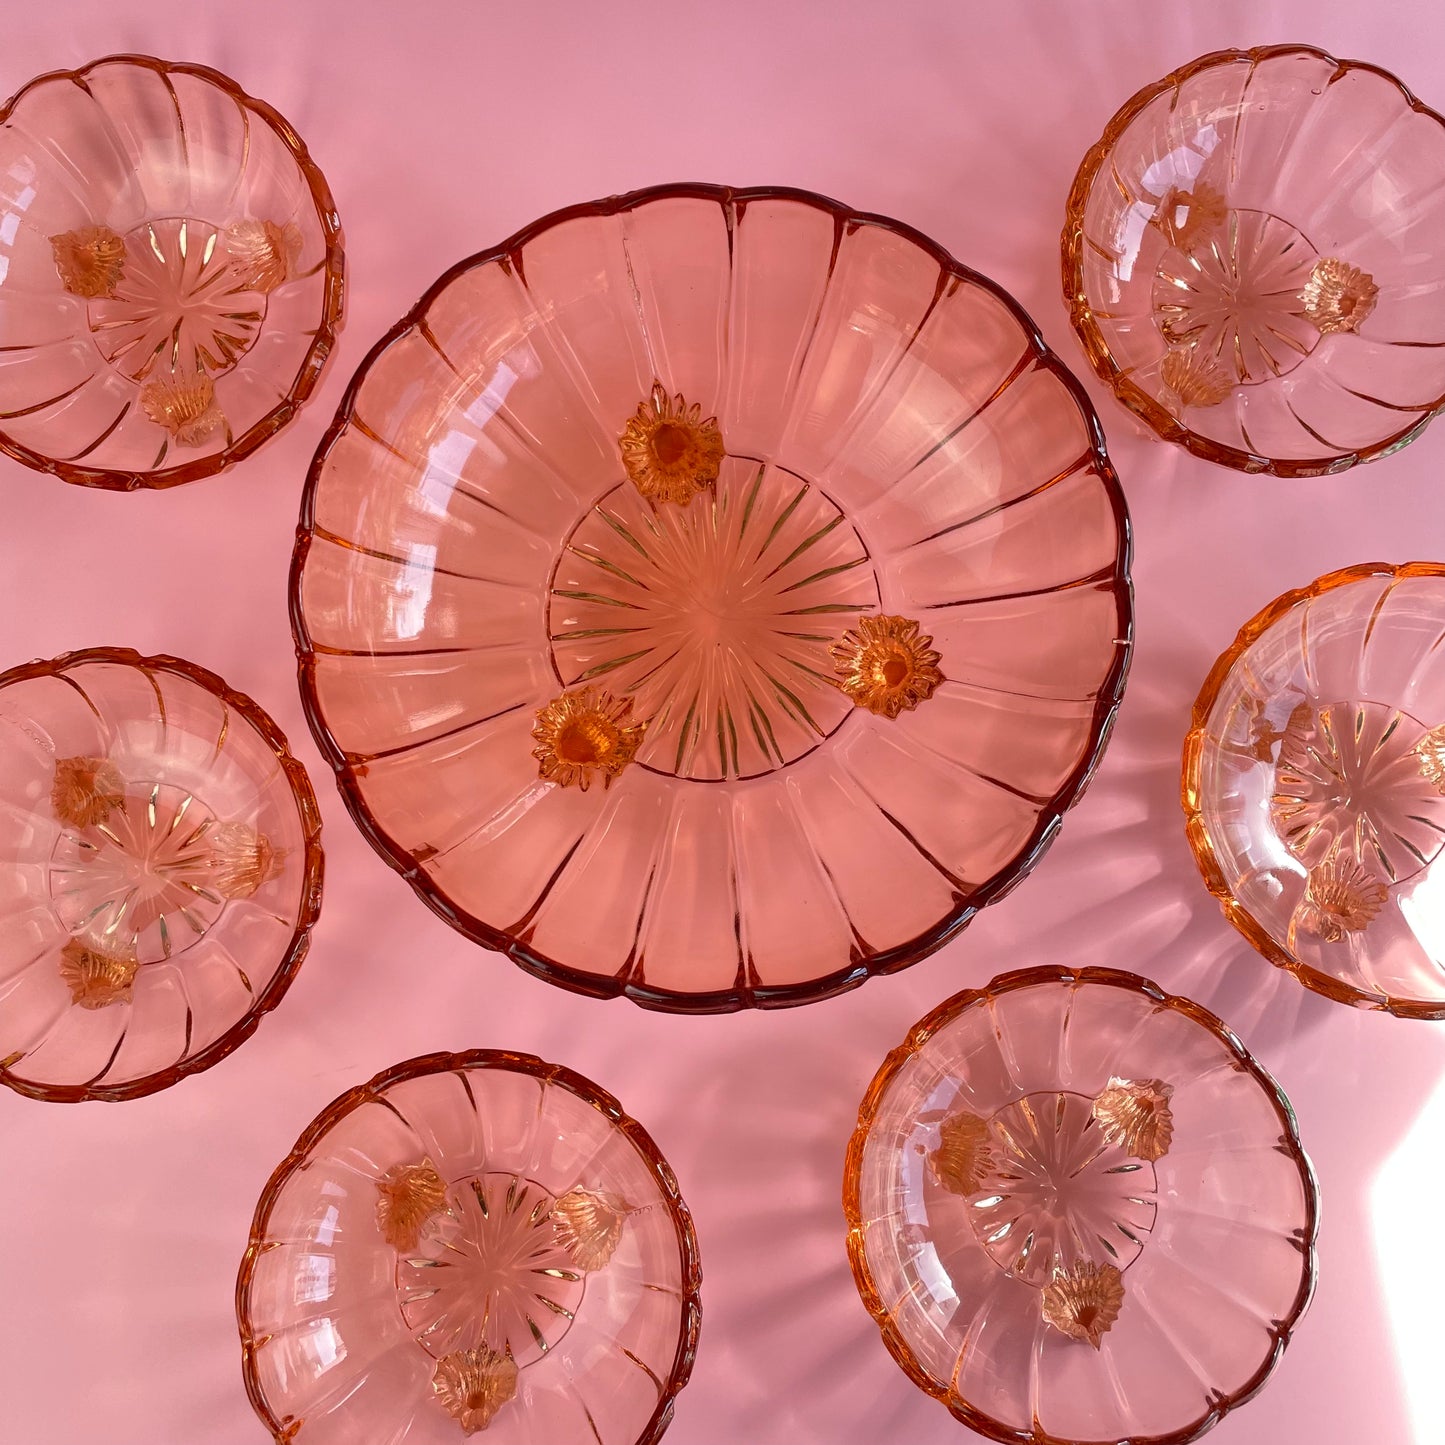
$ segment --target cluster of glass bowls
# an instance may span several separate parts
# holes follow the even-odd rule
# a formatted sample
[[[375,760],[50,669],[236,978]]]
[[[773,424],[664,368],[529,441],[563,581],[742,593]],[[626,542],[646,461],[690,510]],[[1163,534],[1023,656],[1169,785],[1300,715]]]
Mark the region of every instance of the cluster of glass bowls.
[[[804,1004],[918,961],[1027,876],[1098,764],[1124,687],[1133,636],[1128,511],[1087,396],[1010,296],[908,227],[799,191],[679,184],[569,208],[454,266],[373,349],[353,379],[307,475],[290,589],[302,697],[315,738],[366,838],[452,927],[562,988],[681,1013]],[[1129,972],[1033,968],[943,1002],[887,1058],[864,1099],[844,1171],[849,1254],[859,1292],[908,1377],[982,1434],[1032,1444],[1188,1441],[1261,1386],[1310,1300],[1319,1192],[1282,1091],[1217,1017]],[[700,1325],[698,1244],[674,1175],[645,1131],[595,1084],[528,1055],[482,1052],[415,1058],[342,1095],[311,1125],[262,1191],[236,1292],[247,1394],[277,1442],[506,1440],[651,1445],[691,1371]],[[1397,450],[1445,403],[1445,123],[1385,72],[1301,46],[1209,54],[1134,96],[1083,161],[1067,203],[1062,279],[1075,330],[1096,373],[1157,434],[1219,464],[1292,478],[1332,472]],[[188,483],[239,461],[287,422],[315,387],[343,316],[342,234],[325,178],[279,114],[207,68],[121,55],[32,81],[0,111],[0,180],[22,222],[0,238],[0,450],[71,483],[128,490]],[[220,1061],[277,1005],[304,958],[322,887],[319,811],[304,770],[265,711],[192,662],[96,647],[0,674],[0,1082],[46,1101],[134,1099]],[[1208,886],[1258,951],[1328,997],[1412,1017],[1445,1018],[1445,564],[1352,566],[1283,596],[1248,622],[1202,686],[1183,756],[1188,838]]]

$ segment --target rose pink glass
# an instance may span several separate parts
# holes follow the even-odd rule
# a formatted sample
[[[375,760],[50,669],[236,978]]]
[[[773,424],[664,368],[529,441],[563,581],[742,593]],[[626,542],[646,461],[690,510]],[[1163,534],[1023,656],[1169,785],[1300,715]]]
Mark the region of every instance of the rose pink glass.
[[[1208,54],[1141,91],[1120,110],[1082,164],[1070,195],[1063,244],[1063,284],[1076,330],[1099,376],[1160,435],[1210,460],[1251,472],[1302,477],[1337,471],[1407,444],[1445,403],[1445,122],[1384,70],[1298,45]]]
[[[1286,1098],[1234,1036],[1209,1012],[1130,973],[1040,968],[1003,975],[983,990],[960,993],[922,1020],[888,1057],[868,1090],[846,1160],[844,1200],[855,1281],[893,1356],[918,1386],[947,1405],[959,1420],[992,1439],[1036,1445],[1183,1445],[1261,1388],[1308,1303],[1313,1286],[1318,1191]]]
[[[483,1051],[412,1059],[341,1096],[308,1128],[262,1193],[236,1290],[245,1380],[253,1405],[279,1443],[299,1436],[315,1445],[405,1440],[410,1445],[451,1445],[484,1430],[491,1445],[652,1445],[663,1433],[692,1367],[700,1320],[698,1259],[691,1221],[670,1169],[647,1134],[604,1091],[570,1071],[526,1055]]]
[[[1445,662],[1445,565],[1414,562],[1397,567],[1373,563],[1341,570],[1280,598],[1249,622],[1219,660],[1199,695],[1185,749],[1183,795],[1190,840],[1203,875],[1230,918],[1260,951],[1313,989],[1337,1000],[1419,1018],[1445,1018]]]
[[[205,670],[172,657],[145,658],[125,649],[94,649],[0,673],[0,1082],[33,1097],[58,1101],[129,1099],[154,1092],[225,1057],[253,1033],[263,1015],[279,1003],[305,956],[321,893],[320,818],[310,784],[274,723],[251,701]]]
[[[1013,301],[913,231],[801,192],[679,185],[564,210],[450,271],[374,351],[357,375],[310,472],[293,574],[293,613],[307,714],[356,817],[379,850],[452,926],[564,987],[689,1012],[806,1002],[916,961],[1028,872],[1092,772],[1123,686],[1131,628],[1126,509],[1086,398]]]
[[[117,489],[170,486],[212,474],[249,453],[288,421],[315,386],[342,319],[343,262],[340,226],[326,182],[293,129],[278,113],[212,69],[129,54],[38,77],[0,109],[0,195],[9,217],[0,234],[0,450],[73,483]]]

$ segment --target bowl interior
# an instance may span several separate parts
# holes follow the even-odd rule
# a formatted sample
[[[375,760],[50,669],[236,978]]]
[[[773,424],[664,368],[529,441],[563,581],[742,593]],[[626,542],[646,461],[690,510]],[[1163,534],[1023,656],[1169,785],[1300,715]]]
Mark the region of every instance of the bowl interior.
[[[13,670],[0,679],[0,1054],[5,1082],[48,1098],[123,1097],[156,1089],[230,1051],[279,998],[299,963],[319,895],[319,823],[309,785],[269,719],[210,675],[170,659],[91,653]]]
[[[1259,1385],[1307,1299],[1313,1276],[1314,1187],[1286,1103],[1211,1015],[1129,976],[1092,970],[1079,977],[1040,970],[999,979],[983,994],[961,994],[919,1026],[877,1077],[862,1110],[844,1187],[855,1273],[890,1347],[916,1381],[992,1438],[1036,1441],[1181,1440]]]
[[[136,57],[119,57],[33,81],[0,114],[0,194],[13,220],[0,235],[0,444],[15,457],[75,481],[104,486],[165,485],[213,472],[278,428],[313,384],[340,320],[340,235],[329,191],[296,135],[275,112],[214,71]]]
[[[238,1297],[249,1387],[267,1423],[278,1432],[297,1419],[319,1445],[367,1439],[450,1444],[482,1429],[503,1445],[580,1442],[627,1445],[656,1439],[690,1367],[696,1330],[696,1261],[690,1225],[670,1171],[646,1136],[600,1091],[569,1073],[520,1057],[475,1055],[415,1061],[336,1102],[313,1126],[262,1198]]]
[[[1248,626],[1201,696],[1187,754],[1186,800],[1198,852],[1256,941],[1310,984],[1342,1000],[1431,1016],[1445,1015],[1445,861],[1445,672],[1439,652],[1445,632],[1445,568],[1424,564],[1402,568],[1362,568],[1320,579],[1308,591],[1283,598]]]
[[[800,194],[682,186],[564,212],[447,275],[363,367],[312,473],[294,580],[304,691],[313,722],[373,840],[451,922],[559,982],[672,1007],[711,1008],[812,998],[919,956],[1027,867],[1092,766],[1122,683],[1130,624],[1124,508],[1085,400],[1009,299],[904,228]]]
[[[1302,476],[1372,456],[1412,435],[1445,396],[1445,123],[1384,72],[1308,49],[1280,48],[1206,56],[1137,95],[1116,117],[1078,174],[1065,233],[1065,282],[1077,328],[1099,372],[1157,431],[1216,461]]]

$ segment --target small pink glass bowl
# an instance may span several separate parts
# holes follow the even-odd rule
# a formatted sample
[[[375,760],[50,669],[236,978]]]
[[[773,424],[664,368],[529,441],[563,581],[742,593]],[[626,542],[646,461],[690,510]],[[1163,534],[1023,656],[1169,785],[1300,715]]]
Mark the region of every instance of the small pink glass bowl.
[[[353,814],[372,843],[450,925],[556,984],[666,1010],[698,1012],[810,1002],[917,961],[1027,874],[1093,772],[1122,691],[1132,635],[1127,511],[1088,400],[1011,298],[914,231],[804,192],[683,185],[650,190],[561,211],[448,272],[373,351],[354,379],[309,474],[292,577],[292,612],[306,713]]]
[[[261,1195],[236,1289],[247,1394],[278,1444],[298,1438],[316,1445],[406,1440],[411,1445],[451,1445],[483,1430],[492,1445],[652,1445],[664,1433],[693,1366],[700,1322],[700,1268],[691,1220],[671,1170],[646,1132],[605,1092],[572,1071],[523,1054],[481,1051],[427,1056],[398,1065],[337,1099],[309,1126]]]
[[[1232,922],[1261,953],[1312,989],[1338,1001],[1412,1018],[1445,1019],[1445,633],[1445,563],[1414,562],[1402,565],[1366,564],[1331,573],[1280,597],[1249,621],[1214,666],[1196,701],[1184,751],[1182,791],[1189,841],[1206,882]]]
[[[844,1189],[850,1259],[857,1286],[891,1353],[912,1380],[973,1430],[1013,1445],[1180,1445],[1195,1438],[1263,1386],[1309,1302],[1314,1284],[1319,1192],[1288,1101],[1217,1017],[1135,975],[1104,969],[1039,968],[1002,975],[983,990],[959,993],[923,1019],[885,1061],[868,1090],[847,1155]]]
[[[343,266],[341,226],[325,179],[288,121],[214,69],[122,54],[38,77],[0,108],[0,193],[10,220],[0,231],[0,451],[68,482],[117,490],[167,487],[209,476],[250,453],[288,422],[314,388],[342,322]]]
[[[1385,454],[1411,441],[1445,404],[1445,121],[1384,70],[1300,45],[1207,54],[1140,91],[1117,113],[1086,157],[1071,188],[1063,237],[1063,286],[1075,329],[1096,372],[1159,435],[1210,461],[1248,471],[1295,478],[1331,473]]]
[[[0,1082],[28,1096],[52,1101],[125,1100],[154,1092],[214,1064],[240,1046],[281,1000],[305,955],[321,897],[320,817],[308,779],[271,718],[213,674],[181,659],[107,648],[73,653],[0,673]]]

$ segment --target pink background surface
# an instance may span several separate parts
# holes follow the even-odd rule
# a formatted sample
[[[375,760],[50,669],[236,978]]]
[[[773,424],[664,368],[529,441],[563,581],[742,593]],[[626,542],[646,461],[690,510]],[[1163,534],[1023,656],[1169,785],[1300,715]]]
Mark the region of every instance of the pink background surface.
[[[302,476],[348,378],[368,347],[444,268],[556,207],[647,184],[680,179],[804,186],[913,224],[1017,295],[1070,366],[1084,370],[1058,295],[1058,230],[1073,169],[1115,108],[1140,86],[1202,52],[1225,46],[1302,40],[1388,67],[1437,107],[1445,102],[1445,21],[1436,5],[1305,0],[1216,4],[729,3],[712,5],[360,3],[23,4],[8,13],[0,89],[117,50],[214,64],[289,116],[329,176],[349,242],[349,318],[334,363],[302,419],[234,472],[163,495],[89,493],[0,460],[0,665],[102,642],[181,654],[217,671],[271,710],[312,772],[327,820],[328,889],[311,956],[278,1013],[231,1060],[158,1096],[125,1105],[52,1106],[0,1097],[0,1441],[34,1445],[245,1445],[265,1438],[243,1395],[231,1298],[256,1195],[305,1124],[338,1093],[391,1063],[431,1049],[507,1046],[570,1064],[619,1096],[672,1160],[696,1217],[705,1271],[702,1347],[668,1445],[970,1439],[893,1366],[855,1295],[843,1250],[839,1171],[858,1102],[880,1059],[933,1004],[1004,969],[1049,962],[1127,967],[1205,1002],[1232,1024],[1292,1097],[1325,1194],[1320,1291],[1271,1385],[1210,1437],[1221,1444],[1445,1440],[1445,1388],[1438,1365],[1445,1031],[1327,1004],[1263,961],[1223,921],[1188,856],[1177,799],[1179,745],[1199,681],[1240,623],[1279,592],[1349,562],[1445,556],[1445,421],[1399,456],[1332,480],[1264,482],[1216,469],[1148,438],[1090,381],[1137,526],[1138,654],[1118,727],[1097,779],[1032,879],[938,955],[901,975],[804,1010],[688,1020],[565,995],[467,943],[426,911],[352,827],[303,725],[284,590]]]

